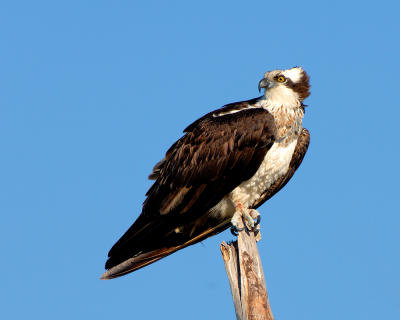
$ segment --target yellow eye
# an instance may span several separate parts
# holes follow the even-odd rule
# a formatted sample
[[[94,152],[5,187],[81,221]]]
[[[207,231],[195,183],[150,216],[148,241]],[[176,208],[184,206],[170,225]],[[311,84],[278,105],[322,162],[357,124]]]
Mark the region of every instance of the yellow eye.
[[[281,83],[285,82],[286,78],[285,77],[281,75],[281,77],[280,75],[277,79],[277,81]]]

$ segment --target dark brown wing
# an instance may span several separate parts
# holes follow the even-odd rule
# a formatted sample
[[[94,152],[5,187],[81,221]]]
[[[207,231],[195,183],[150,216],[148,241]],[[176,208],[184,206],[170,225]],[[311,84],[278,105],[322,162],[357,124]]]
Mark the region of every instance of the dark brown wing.
[[[184,128],[184,132],[190,132],[196,128],[201,122],[205,121],[210,118],[213,118],[227,114],[240,111],[248,108],[256,103],[261,97],[256,98],[244,101],[228,104],[219,109],[213,111],[205,115],[194,122],[185,129]],[[167,159],[180,141],[179,139],[168,151],[165,158],[158,162],[154,167],[152,172],[149,176],[149,180],[155,180],[158,178],[161,171],[166,162],[166,157]]]
[[[268,200],[283,188],[288,182],[292,177],[300,165],[305,155],[309,145],[310,139],[310,132],[306,129],[304,127],[300,135],[291,160],[288,171],[284,176],[279,179],[261,196],[253,207],[253,208],[257,208],[261,206],[265,202]]]
[[[262,108],[254,108],[234,110],[234,113],[227,113],[225,107],[198,120],[186,129],[186,134],[169,149],[164,159],[157,164],[150,178],[157,179],[149,190],[140,216],[109,252],[109,258],[106,264],[107,269],[114,268],[106,273],[104,278],[116,277],[138,269],[188,245],[195,243],[226,228],[228,223],[207,216],[207,212],[213,207],[226,195],[242,182],[249,179],[255,173],[275,139],[275,126],[273,116]],[[225,113],[219,116],[222,109]]]

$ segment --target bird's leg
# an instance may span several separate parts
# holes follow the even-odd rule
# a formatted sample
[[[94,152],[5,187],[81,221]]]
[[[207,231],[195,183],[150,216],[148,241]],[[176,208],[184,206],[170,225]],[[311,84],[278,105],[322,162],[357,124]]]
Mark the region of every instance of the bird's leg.
[[[246,220],[250,230],[253,230],[255,226],[259,224],[260,220],[260,213],[255,209],[251,209],[245,208],[241,202],[236,203],[236,205],[237,209],[245,219]],[[255,220],[256,218],[256,222]]]
[[[245,208],[243,204],[239,201],[235,203],[235,208],[236,210],[231,220],[232,228],[231,227],[231,232],[235,235],[237,235],[237,232],[244,230],[244,227],[240,229],[239,225],[241,217],[244,217],[246,222],[247,222],[248,228],[249,230],[254,231],[256,235],[259,234],[259,229],[260,215],[258,211],[254,209],[251,209]],[[260,239],[262,238],[259,235]]]
[[[259,242],[261,240],[260,225],[258,222],[253,230],[256,242]]]
[[[260,225],[261,216],[259,212],[255,209],[248,209],[250,215],[252,219],[252,223],[254,224],[251,230],[255,233],[254,234],[256,242],[258,242],[261,240]]]
[[[239,208],[236,208],[236,211],[231,219],[231,223],[232,225],[230,230],[233,235],[236,236],[238,235],[238,232],[242,231],[246,228],[243,226],[244,227],[239,227],[241,220],[242,214],[240,210],[237,210]]]
[[[254,222],[254,226],[258,226],[260,224],[261,216],[259,212],[257,211],[259,210],[253,209],[249,209],[251,218],[255,220],[252,221]]]
[[[250,214],[253,219],[254,225],[255,226],[251,229],[254,233],[255,238],[256,242],[260,241],[261,240],[260,225],[261,216],[259,212],[255,209],[250,209]]]

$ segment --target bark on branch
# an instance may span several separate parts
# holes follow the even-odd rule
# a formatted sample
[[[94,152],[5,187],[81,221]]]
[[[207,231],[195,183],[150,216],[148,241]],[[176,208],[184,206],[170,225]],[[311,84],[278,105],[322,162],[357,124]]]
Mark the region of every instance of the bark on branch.
[[[236,314],[237,320],[273,320],[273,317],[269,302],[262,266],[254,234],[246,229],[240,232],[237,240],[228,244],[222,242],[220,247],[232,293]]]

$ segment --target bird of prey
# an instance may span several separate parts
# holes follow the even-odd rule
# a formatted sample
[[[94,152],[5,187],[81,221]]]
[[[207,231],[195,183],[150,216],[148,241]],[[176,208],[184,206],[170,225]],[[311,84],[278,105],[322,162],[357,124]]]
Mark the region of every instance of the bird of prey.
[[[186,128],[182,137],[171,146],[161,161],[156,164],[148,179],[156,180],[147,192],[141,213],[135,222],[114,245],[109,252],[102,279],[116,278],[148,265],[181,249],[199,242],[232,226],[239,231],[239,221],[243,216],[251,229],[255,226],[255,221],[259,216],[257,208],[283,188],[300,165],[308,148],[310,137],[308,130],[302,127],[302,120],[305,111],[303,102],[310,94],[309,76],[300,66],[285,70],[274,70],[265,73],[258,86],[259,90],[265,89],[264,94],[260,97],[245,101],[228,104],[201,117]]]

